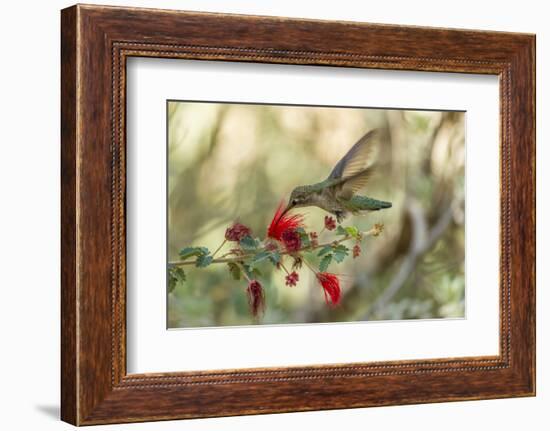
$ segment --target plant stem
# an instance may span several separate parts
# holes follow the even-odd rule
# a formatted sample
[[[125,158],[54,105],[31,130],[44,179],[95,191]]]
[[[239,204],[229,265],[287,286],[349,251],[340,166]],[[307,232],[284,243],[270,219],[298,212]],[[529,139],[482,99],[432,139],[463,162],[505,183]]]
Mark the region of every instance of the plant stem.
[[[224,240],[220,245],[214,252],[212,255],[213,258],[221,249],[226,243],[227,241],[225,238]]]
[[[309,246],[307,247],[303,247],[299,250],[290,252],[286,251],[280,251],[280,255],[286,255],[298,253],[305,251],[310,251],[331,245],[337,245],[350,239],[355,239],[353,236],[347,235],[339,239],[320,244],[314,247]],[[249,258],[254,256],[257,252],[254,253],[231,257],[223,257],[212,260],[211,264],[220,263],[238,263],[244,261]],[[361,233],[362,237],[372,236],[376,236],[380,234],[382,227],[376,224],[374,227],[367,231]],[[196,260],[186,260],[184,261],[175,261],[169,262],[169,265],[176,266],[191,266],[196,265]],[[214,254],[218,252],[221,247],[220,246]],[[257,251],[262,251],[265,249],[261,249]]]
[[[289,274],[289,272],[282,262],[282,260],[281,258],[280,264],[283,269],[286,273],[288,276]]]
[[[317,271],[311,266],[307,260],[303,259],[303,261],[308,268],[315,274],[317,274]]]
[[[240,262],[237,263],[237,264],[240,268],[243,276],[247,281],[249,284],[251,281],[246,272],[244,265]]]

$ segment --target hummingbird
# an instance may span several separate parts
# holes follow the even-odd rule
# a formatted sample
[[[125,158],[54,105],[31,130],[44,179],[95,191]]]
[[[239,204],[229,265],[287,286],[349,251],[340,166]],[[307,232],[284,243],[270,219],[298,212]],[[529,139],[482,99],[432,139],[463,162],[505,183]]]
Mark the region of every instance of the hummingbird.
[[[291,193],[288,203],[282,214],[294,208],[312,206],[318,207],[336,216],[339,224],[350,214],[356,214],[390,208],[392,203],[357,194],[367,183],[373,169],[372,163],[373,139],[380,133],[378,129],[374,129],[362,136],[339,161],[325,180],[314,184],[295,187]]]

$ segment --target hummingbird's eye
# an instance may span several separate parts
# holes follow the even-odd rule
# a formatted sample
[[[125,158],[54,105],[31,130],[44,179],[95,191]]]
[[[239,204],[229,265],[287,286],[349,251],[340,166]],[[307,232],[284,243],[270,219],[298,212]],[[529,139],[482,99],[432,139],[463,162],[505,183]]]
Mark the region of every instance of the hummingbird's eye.
[[[292,201],[292,205],[296,205],[298,202],[298,200],[297,199],[293,199]]]

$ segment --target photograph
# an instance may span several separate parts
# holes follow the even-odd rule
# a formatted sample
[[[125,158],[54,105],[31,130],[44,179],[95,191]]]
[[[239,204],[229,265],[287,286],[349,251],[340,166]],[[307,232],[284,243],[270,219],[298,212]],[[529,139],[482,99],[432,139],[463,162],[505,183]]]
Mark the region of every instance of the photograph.
[[[2,284],[1,430],[62,431],[91,426],[90,431],[342,431],[346,430],[473,431],[486,425],[495,431],[550,430],[550,265],[550,176],[550,97],[550,18],[546,2],[421,1],[341,2],[202,0],[110,0],[99,2],[33,1],[3,2],[2,134]]]
[[[383,108],[260,104],[225,102],[169,100],[167,104],[167,328],[183,328],[377,321],[465,318],[465,112]]]

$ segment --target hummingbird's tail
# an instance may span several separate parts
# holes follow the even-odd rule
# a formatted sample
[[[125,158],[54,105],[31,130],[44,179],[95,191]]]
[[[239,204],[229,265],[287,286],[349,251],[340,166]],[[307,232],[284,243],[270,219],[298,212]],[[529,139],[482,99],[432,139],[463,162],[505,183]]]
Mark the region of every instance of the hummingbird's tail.
[[[359,196],[355,195],[347,203],[346,207],[352,212],[367,211],[375,211],[392,207],[392,204],[393,203],[379,200],[365,196]]]

